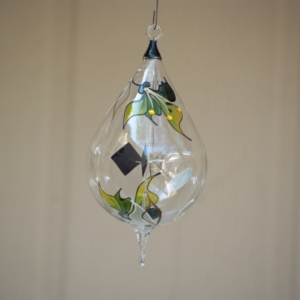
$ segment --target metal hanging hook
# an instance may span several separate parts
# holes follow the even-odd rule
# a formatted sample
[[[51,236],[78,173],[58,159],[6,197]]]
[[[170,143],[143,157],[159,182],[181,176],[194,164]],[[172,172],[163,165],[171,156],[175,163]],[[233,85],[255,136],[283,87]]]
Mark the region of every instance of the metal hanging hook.
[[[158,0],[156,0],[156,8],[154,12],[153,10],[153,19],[152,23],[154,26],[154,30],[156,30],[157,24],[158,10]]]
[[[162,31],[160,27],[157,23],[158,15],[158,0],[156,0],[156,9],[157,10],[153,11],[153,19],[151,25],[148,26],[146,31],[146,35],[149,39],[150,40],[154,40],[156,41],[162,37],[163,35]]]

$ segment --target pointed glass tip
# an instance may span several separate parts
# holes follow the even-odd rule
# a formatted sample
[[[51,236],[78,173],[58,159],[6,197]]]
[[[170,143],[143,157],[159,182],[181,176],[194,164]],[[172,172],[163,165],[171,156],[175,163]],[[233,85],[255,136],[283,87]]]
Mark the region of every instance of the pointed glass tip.
[[[144,225],[142,226],[138,226],[134,227],[135,233],[136,233],[139,244],[140,250],[139,260],[139,264],[141,267],[145,266],[145,262],[146,254],[145,250],[147,241],[150,234],[154,227],[148,225]]]

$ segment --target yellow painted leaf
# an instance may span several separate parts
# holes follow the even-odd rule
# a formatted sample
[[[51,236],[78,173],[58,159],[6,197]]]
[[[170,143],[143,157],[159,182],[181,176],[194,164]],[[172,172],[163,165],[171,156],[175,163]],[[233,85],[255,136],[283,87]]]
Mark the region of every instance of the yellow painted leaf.
[[[168,100],[167,99],[157,93],[154,92],[149,89],[145,89],[151,96],[154,99],[159,103],[162,110],[167,120],[174,129],[188,139],[192,140],[184,134],[181,129],[180,124],[183,118],[182,110],[178,107],[170,102],[165,102]]]
[[[181,129],[180,124],[183,118],[183,115],[181,109],[175,105],[174,105],[170,103],[166,103],[166,104],[168,108],[168,114],[165,114],[167,120],[170,124],[175,130],[183,135],[184,135],[187,139],[192,140],[184,134]]]
[[[147,96],[144,94],[143,94],[141,99],[139,100],[133,101],[129,103],[126,107],[123,120],[123,128],[124,128],[130,118],[135,116],[144,115],[147,113]]]
[[[157,203],[159,199],[158,196],[150,191],[149,191],[148,187],[153,178],[160,174],[161,173],[158,173],[154,175],[149,177],[149,178],[140,184],[137,190],[136,195],[135,202],[139,205],[145,208],[150,208],[152,205]]]
[[[115,196],[110,195],[104,192],[100,185],[99,184],[99,188],[100,196],[101,196],[103,200],[105,200],[108,205],[123,213],[129,213],[131,210],[132,205],[131,198],[122,198],[120,195],[121,188],[118,192],[117,192]]]

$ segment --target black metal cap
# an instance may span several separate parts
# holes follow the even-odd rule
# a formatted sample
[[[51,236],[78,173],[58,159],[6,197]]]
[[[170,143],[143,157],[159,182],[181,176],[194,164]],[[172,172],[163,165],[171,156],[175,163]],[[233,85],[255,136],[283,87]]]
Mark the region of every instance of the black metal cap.
[[[147,49],[144,55],[144,59],[161,59],[161,56],[159,51],[157,47],[157,41],[155,40],[151,40]]]

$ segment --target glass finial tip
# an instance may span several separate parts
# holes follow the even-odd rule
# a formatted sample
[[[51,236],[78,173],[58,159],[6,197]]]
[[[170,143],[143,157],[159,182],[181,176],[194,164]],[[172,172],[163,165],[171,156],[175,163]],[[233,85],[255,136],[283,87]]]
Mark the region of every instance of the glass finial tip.
[[[145,250],[147,241],[150,234],[153,229],[153,227],[148,225],[149,226],[145,225],[144,226],[140,226],[134,227],[134,229],[136,233],[139,244],[140,250],[139,260],[139,264],[141,267],[145,266],[145,262],[146,254]]]

